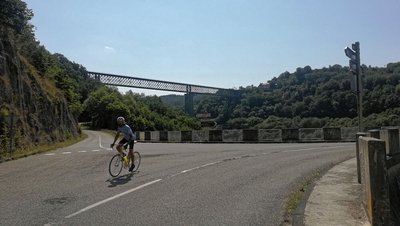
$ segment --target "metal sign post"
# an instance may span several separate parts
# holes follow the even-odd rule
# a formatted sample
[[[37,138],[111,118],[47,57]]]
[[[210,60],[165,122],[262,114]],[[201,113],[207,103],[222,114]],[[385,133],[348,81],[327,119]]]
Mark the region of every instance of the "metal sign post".
[[[344,49],[346,57],[350,58],[349,63],[350,70],[353,74],[355,76],[356,84],[355,86],[357,95],[357,100],[358,122],[358,127],[359,132],[363,132],[364,128],[363,127],[362,118],[363,118],[362,114],[363,110],[362,103],[363,103],[362,98],[363,94],[362,81],[362,76],[360,62],[360,46],[359,42],[354,42],[356,43],[352,44],[352,48],[347,47]]]

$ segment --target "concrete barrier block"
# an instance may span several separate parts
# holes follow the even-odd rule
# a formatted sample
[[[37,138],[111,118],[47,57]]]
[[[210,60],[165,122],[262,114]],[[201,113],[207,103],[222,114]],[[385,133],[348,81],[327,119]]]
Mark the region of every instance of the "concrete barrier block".
[[[323,128],[323,130],[324,140],[329,141],[340,141],[341,139],[341,128],[337,127],[339,128]]]
[[[380,139],[380,130],[376,129],[372,129],[374,130],[368,130],[368,131],[370,135],[370,137],[377,138],[375,139]]]
[[[222,135],[223,141],[226,142],[239,142],[243,141],[243,135],[242,130],[223,130]]]
[[[400,164],[397,158],[397,164],[394,165],[388,169],[389,192],[389,194],[391,219],[393,224],[391,225],[400,225],[400,173]]]
[[[192,132],[192,141],[197,142],[208,142],[209,140],[209,130],[195,130],[193,131]]]
[[[145,139],[145,133],[142,131],[138,131],[136,132],[137,136],[136,139],[140,141],[144,141]]]
[[[145,131],[145,140],[147,141],[151,140],[151,132],[149,131]]]
[[[308,141],[323,140],[323,133],[321,128],[303,128],[299,129],[299,139],[303,141]]]
[[[389,128],[380,131],[380,139],[384,140],[386,143],[386,153],[389,155],[393,155],[397,153],[400,153],[399,134],[399,129],[395,128]]]
[[[298,141],[299,139],[299,129],[282,129],[282,139],[284,142],[291,141]]]
[[[244,129],[243,132],[243,141],[248,142],[257,142],[258,140],[258,130],[254,129]]]
[[[357,139],[356,142],[356,152],[357,170],[357,175],[358,183],[362,184],[361,179],[362,181],[361,173],[361,169],[364,169],[363,165],[363,161],[360,161],[361,158],[362,160],[362,155],[360,153],[360,147],[359,138],[361,137],[365,137],[369,134],[363,132],[359,132],[357,133],[356,134]]]
[[[360,147],[360,152],[362,152],[364,164],[364,180],[362,180],[364,186],[363,201],[368,216],[372,225],[389,225],[390,211],[389,191],[388,187],[386,163],[386,153],[385,142],[376,138],[366,137],[360,137],[359,141]]]
[[[168,141],[171,142],[181,142],[181,131],[168,131]]]
[[[261,129],[259,130],[258,139],[259,141],[276,142],[282,142],[282,130],[278,129]]]
[[[184,142],[191,142],[192,140],[192,131],[181,131],[181,141]]]
[[[341,130],[341,140],[344,141],[355,141],[357,140],[357,136],[356,135],[359,131],[358,132],[358,127],[342,127]]]
[[[161,131],[159,132],[160,140],[160,141],[167,142],[168,140],[168,131]]]
[[[209,141],[212,142],[222,142],[223,138],[222,140],[222,130],[209,130]]]
[[[155,142],[160,141],[160,135],[159,131],[151,131],[150,134],[150,140]]]

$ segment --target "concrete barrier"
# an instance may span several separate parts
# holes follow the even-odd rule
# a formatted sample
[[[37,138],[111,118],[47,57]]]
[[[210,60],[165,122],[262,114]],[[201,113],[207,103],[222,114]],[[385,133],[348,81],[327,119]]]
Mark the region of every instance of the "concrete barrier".
[[[356,141],[357,139],[356,135],[358,131],[358,127],[342,127],[341,130],[341,140],[344,141]]]
[[[360,145],[360,152],[362,153],[364,164],[363,163],[364,179],[362,182],[364,186],[364,190],[363,201],[367,214],[372,225],[389,225],[390,219],[390,208],[389,193],[387,185],[386,157],[385,142],[376,138],[366,137],[360,137],[359,143]]]
[[[323,140],[323,136],[322,129],[320,128],[302,128],[300,129],[299,130],[299,139],[302,141],[312,141]]]
[[[393,161],[393,166],[389,167],[388,171],[389,191],[391,216],[392,225],[400,225],[400,178],[400,163],[399,165],[400,160],[399,158]]]
[[[192,141],[195,142],[208,142],[209,140],[209,130],[193,130],[192,133]]]
[[[156,142],[160,140],[160,132],[158,131],[151,131],[150,134],[150,139],[151,141]]]
[[[376,129],[372,129],[374,130],[368,130],[368,131],[370,135],[370,137],[377,138],[375,139],[380,139],[380,130]]]
[[[192,131],[182,131],[181,134],[181,141],[184,142],[191,142],[192,140]]]
[[[341,128],[323,128],[323,134],[324,140],[329,141],[340,141],[342,136],[341,135]]]
[[[168,131],[168,141],[171,142],[181,142],[181,131]]]
[[[262,142],[282,142],[282,131],[279,129],[260,129],[258,135],[258,140]]]
[[[224,142],[239,142],[243,141],[243,135],[242,130],[223,130],[222,133],[222,138]]]
[[[145,134],[145,138],[143,138],[147,141],[151,140],[151,132],[150,131],[146,131]]]
[[[209,130],[209,141],[212,142],[221,142],[223,141],[222,134],[222,130]]]
[[[360,149],[359,138],[362,137],[366,137],[367,135],[367,133],[362,132],[358,132],[356,135],[357,138],[356,143],[356,153],[357,169],[357,175],[358,183],[362,184],[361,179],[361,164],[364,164],[362,163],[364,162],[359,160],[363,158],[360,158]]]
[[[244,129],[243,132],[243,141],[248,142],[258,142],[258,130],[254,129]]]
[[[346,131],[346,135],[345,140],[338,139],[340,132],[340,128],[311,128],[289,129],[254,129],[232,130],[204,130],[204,133],[203,130],[183,131],[138,131],[138,140],[142,141],[161,142],[293,142],[330,141],[349,141],[353,139],[350,134],[355,128],[342,128],[342,131]]]
[[[138,134],[137,139],[141,141],[144,141],[145,139],[145,132],[135,132]]]
[[[388,155],[393,155],[397,153],[400,153],[399,134],[399,129],[395,128],[388,128],[390,129],[385,129],[380,131],[380,139],[384,140],[386,145],[386,151]]]
[[[299,129],[282,129],[282,141],[285,142],[294,142],[299,141]]]
[[[160,138],[160,142],[161,141],[167,142],[168,140],[168,131],[160,131],[159,134]]]

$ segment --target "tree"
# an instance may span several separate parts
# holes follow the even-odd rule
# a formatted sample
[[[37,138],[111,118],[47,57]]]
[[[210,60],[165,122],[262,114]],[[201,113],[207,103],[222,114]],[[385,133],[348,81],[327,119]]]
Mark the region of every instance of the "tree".
[[[28,9],[26,3],[20,0],[0,0],[0,28],[2,35],[7,28],[14,31],[18,34],[28,27],[32,30],[32,25],[29,25],[29,21],[33,16],[32,10]]]

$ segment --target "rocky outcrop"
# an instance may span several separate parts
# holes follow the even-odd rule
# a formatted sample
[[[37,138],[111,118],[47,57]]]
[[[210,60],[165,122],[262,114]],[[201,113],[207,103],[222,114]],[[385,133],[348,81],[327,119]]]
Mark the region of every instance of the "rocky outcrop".
[[[14,114],[16,145],[20,146],[32,143],[40,143],[58,141],[63,140],[70,136],[74,136],[78,135],[78,127],[76,121],[70,112],[66,100],[61,93],[52,82],[37,74],[36,70],[23,57],[18,54],[16,47],[12,39],[8,37],[0,37],[0,122],[4,125],[5,119],[12,114]]]

